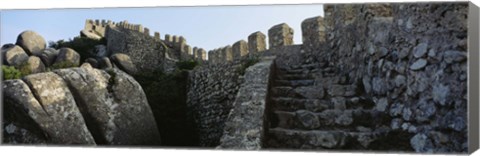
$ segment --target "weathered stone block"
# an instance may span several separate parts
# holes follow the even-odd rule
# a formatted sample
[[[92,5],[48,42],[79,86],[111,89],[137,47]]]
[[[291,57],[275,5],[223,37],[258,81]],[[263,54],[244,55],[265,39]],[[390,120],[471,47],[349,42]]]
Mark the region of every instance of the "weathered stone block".
[[[160,33],[158,32],[154,32],[154,38],[156,41],[160,41]]]
[[[236,59],[238,59],[246,55],[248,55],[248,45],[246,41],[242,40],[235,42],[232,47],[233,54],[233,58]]]
[[[302,29],[302,36],[303,46],[312,47],[322,42],[326,42],[326,37],[325,32],[326,30],[322,16],[319,16],[315,17],[309,18],[303,21],[301,25]]]
[[[266,38],[265,34],[264,34],[259,31],[253,33],[248,36],[248,45],[249,53],[252,54],[259,52],[267,50],[266,49]]]
[[[170,34],[166,34],[165,37],[165,39],[164,40],[168,43],[172,43],[173,42],[173,38]]]
[[[282,23],[274,26],[268,30],[269,42],[270,49],[271,48],[278,47],[280,46],[293,45],[293,33],[294,33],[293,29],[289,27],[286,23]]]
[[[149,36],[150,34],[150,30],[148,28],[144,28],[143,32],[144,32],[145,35]]]
[[[232,61],[233,59],[233,54],[232,47],[229,45],[221,49],[222,59],[225,61]]]

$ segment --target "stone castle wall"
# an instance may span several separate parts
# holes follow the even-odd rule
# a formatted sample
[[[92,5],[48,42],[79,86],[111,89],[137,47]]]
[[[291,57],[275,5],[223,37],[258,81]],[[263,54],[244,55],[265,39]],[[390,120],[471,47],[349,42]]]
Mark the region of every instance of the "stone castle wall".
[[[199,145],[203,147],[213,147],[219,145],[219,140],[223,133],[223,128],[225,124],[225,121],[231,109],[240,85],[244,82],[243,77],[238,69],[239,69],[242,63],[238,61],[236,62],[227,62],[198,68],[190,72],[188,80],[187,104],[188,116],[193,118],[196,124],[196,131],[200,140]]]
[[[318,54],[320,58],[326,58],[329,63],[334,63],[338,71],[343,71],[343,75],[348,75],[350,82],[361,84],[365,90],[361,94],[371,97],[378,107],[391,116],[389,123],[383,123],[393,130],[410,133],[410,143],[413,149],[418,152],[440,152],[467,151],[467,38],[467,25],[468,3],[406,3],[400,4],[344,5],[325,5],[327,18],[335,23],[327,28],[329,38],[327,38],[328,47],[333,53]],[[344,21],[334,20],[344,18]]]
[[[109,54],[120,53],[128,54],[134,61],[135,65],[137,65],[141,71],[150,71],[158,69],[162,69],[167,72],[172,71],[175,67],[175,63],[179,61],[194,60],[202,62],[206,60],[206,51],[201,48],[196,47],[192,48],[183,36],[179,36],[166,34],[163,40],[161,37],[159,32],[154,32],[152,37],[150,33],[150,29],[139,24],[132,24],[127,21],[123,21],[116,23],[109,20],[93,20],[87,19],[84,29],[87,32],[93,32],[101,37],[105,37],[107,41],[107,51]]]
[[[264,56],[272,56],[278,51],[284,51],[288,45],[293,44],[293,33],[287,24],[279,24],[268,31],[275,35],[273,42],[278,42],[277,47],[273,49],[267,49],[266,44],[266,36],[260,32],[255,32],[248,36],[248,42],[243,40],[234,43],[233,46],[228,45],[223,47],[212,50],[208,52],[209,58],[205,65],[195,69],[190,73],[187,100],[187,104],[191,114],[196,122],[197,126],[196,132],[199,134],[200,146],[214,147],[219,145],[221,136],[223,135],[225,123],[230,112],[233,107],[234,102],[240,87],[244,81],[243,77],[245,65],[250,61],[256,59],[260,59]],[[288,42],[284,42],[279,40],[291,40]],[[279,26],[285,29],[277,29]],[[295,46],[297,50],[301,46]]]
[[[287,54],[276,59],[276,68],[300,67],[304,64],[315,64],[309,69],[321,71],[311,77],[315,80],[314,87],[324,88],[326,98],[343,99],[350,101],[370,102],[374,104],[372,112],[381,118],[373,124],[373,129],[384,129],[404,135],[410,148],[418,152],[447,152],[467,150],[467,102],[466,98],[467,80],[467,3],[392,4],[386,3],[375,4],[341,4],[324,6],[325,17],[312,17],[301,22],[303,45],[293,45],[293,31],[288,25],[283,23],[272,27],[268,32],[269,47],[266,46],[267,36],[260,32],[251,33],[247,41],[242,40],[207,52],[200,48],[187,46],[185,38],[165,35],[166,46],[184,50],[179,55],[171,54],[171,58],[189,57],[205,61],[206,64],[190,72],[187,103],[190,116],[196,121],[201,146],[213,147],[219,145],[228,115],[231,111],[240,86],[244,81],[242,73],[238,70],[246,60],[264,55]],[[204,60],[207,54],[208,61]]]
[[[245,46],[244,40],[237,42],[232,46],[227,46],[209,51],[209,62],[213,65],[227,62],[232,62],[260,49],[273,55],[279,50],[297,52],[288,54],[285,58],[277,59],[277,67],[298,66],[302,64],[315,63],[315,67],[323,72],[319,75],[313,75],[315,86],[326,87],[325,93],[335,97],[328,98],[354,100],[358,98],[374,104],[373,112],[382,117],[373,125],[377,128],[400,134],[406,138],[405,143],[413,150],[419,152],[442,152],[467,151],[467,102],[466,98],[467,80],[467,27],[468,3],[396,4],[378,3],[380,4],[357,4],[325,5],[325,17],[315,17],[304,20],[302,26],[303,44],[298,46],[291,46],[293,31],[283,24],[276,25],[269,30],[269,36],[270,49],[265,48],[265,36],[258,32],[252,34]],[[199,103],[190,100],[190,105],[200,107],[212,107],[220,104],[211,102],[207,97],[205,102]],[[204,86],[206,89],[195,92],[199,94],[215,92],[215,88]],[[205,77],[201,81],[219,82],[225,79]],[[225,74],[220,70],[211,70],[203,75]],[[335,85],[333,81],[326,81],[325,77],[330,77],[340,83]],[[345,92],[339,90],[343,84],[354,88],[343,88]],[[191,83],[192,87],[199,84],[198,80]],[[224,126],[225,120],[217,120]],[[243,49],[248,49],[247,54],[242,53]],[[200,121],[208,121],[208,119],[196,119]],[[198,95],[189,94],[193,97]]]
[[[358,98],[373,102],[374,108],[382,118],[375,122],[376,128],[380,128],[403,135],[406,139],[407,148],[419,152],[454,152],[467,151],[467,43],[467,23],[468,3],[393,4],[353,4],[325,5],[325,18],[317,17],[307,19],[302,23],[303,41],[301,58],[296,63],[294,57],[277,61],[277,66],[291,66],[314,62],[317,69],[329,71],[313,76],[316,82],[314,86],[325,87],[326,93],[334,95],[333,99],[354,99]],[[337,91],[332,81],[323,81],[325,76],[332,76],[342,85],[346,84],[355,86],[352,91],[353,95],[333,94]],[[304,143],[299,142],[299,147]]]

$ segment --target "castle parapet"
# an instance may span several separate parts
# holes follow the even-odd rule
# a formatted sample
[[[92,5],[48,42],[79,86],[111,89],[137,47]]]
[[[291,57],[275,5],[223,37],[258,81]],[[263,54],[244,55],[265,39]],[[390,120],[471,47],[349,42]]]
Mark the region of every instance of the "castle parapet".
[[[248,44],[249,52],[250,54],[254,54],[259,52],[267,50],[266,49],[266,38],[265,34],[264,34],[259,31],[253,33],[248,36]]]
[[[246,41],[242,40],[235,42],[232,47],[233,57],[233,59],[238,59],[244,56],[248,55],[249,51],[248,53],[248,45]]]
[[[160,37],[160,33],[158,32],[154,32],[154,38],[156,41],[160,41],[161,40]]]
[[[302,36],[303,46],[307,48],[309,50],[315,48],[320,43],[324,43],[326,40],[326,29],[324,21],[322,17],[319,16],[310,18],[304,20],[301,25],[302,31]]]
[[[199,61],[200,62],[204,61],[205,59],[206,61],[206,51],[204,49],[200,48],[195,52],[197,52],[195,60]]]
[[[293,45],[294,44],[293,39],[293,34],[294,32],[292,28],[290,27],[285,23],[281,23],[281,24],[276,25],[271,28],[268,30],[269,42],[269,48],[273,48],[281,46]]]

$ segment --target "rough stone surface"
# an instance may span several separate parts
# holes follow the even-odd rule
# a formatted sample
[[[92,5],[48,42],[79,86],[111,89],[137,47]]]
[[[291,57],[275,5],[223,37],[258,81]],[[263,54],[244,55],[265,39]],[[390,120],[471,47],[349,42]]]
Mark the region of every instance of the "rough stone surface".
[[[115,69],[106,72],[89,67],[83,67],[81,68],[75,68],[56,70],[55,72],[63,78],[68,85],[75,98],[79,107],[86,119],[86,123],[95,139],[98,144],[121,145],[158,145],[160,142],[160,136],[152,113],[142,89],[138,83],[125,73]]]
[[[84,144],[93,145],[97,144],[108,145],[160,145],[160,135],[154,118],[142,88],[131,76],[115,68],[111,68],[106,71],[92,68],[88,63],[79,68],[60,69],[49,72],[28,75],[22,79],[4,81],[3,90],[6,110],[5,114],[4,135],[3,142],[10,144],[60,144],[64,145],[75,144]]]
[[[43,106],[38,102],[30,90],[26,83],[19,79],[9,80],[3,81],[3,111],[5,112],[3,118],[3,143],[10,144],[43,144],[47,143],[47,138],[42,131],[51,120],[48,114],[43,110]]]
[[[248,55],[248,45],[246,41],[242,40],[241,41],[235,42],[232,47],[233,57],[235,59],[241,58],[242,57]]]
[[[107,49],[105,45],[96,45],[94,48],[93,53],[94,51],[94,56],[96,56],[96,58],[108,57],[109,56],[109,52],[108,54]]]
[[[28,64],[28,68],[32,74],[34,73],[38,73],[46,71],[45,70],[45,66],[39,57],[35,56],[30,56],[27,61]]]
[[[94,39],[98,40],[102,38],[103,37],[97,34],[93,31],[85,30],[86,29],[80,31],[80,35],[83,37],[88,37],[86,38]]]
[[[431,153],[434,151],[432,150],[433,144],[429,138],[424,134],[417,134],[412,138],[410,142],[412,146],[412,148],[414,148],[416,152],[420,152],[424,153],[425,152]]]
[[[250,34],[248,37],[248,43],[249,53],[254,54],[258,52],[261,52],[266,50],[266,37],[263,33],[259,32],[257,32]]]
[[[106,46],[108,54],[124,53],[129,56],[134,64],[138,71],[152,71],[160,69],[167,72],[171,70],[170,68],[174,67],[175,63],[171,64],[171,62],[175,62],[181,59],[180,51],[174,49],[173,42],[158,42],[153,38],[142,33],[135,31],[128,30],[117,27],[107,27],[105,33],[105,37],[107,41],[107,45]]]
[[[17,37],[16,45],[18,45],[24,49],[26,53],[27,53],[30,55],[40,55],[42,52],[46,47],[46,42],[44,38],[37,33],[33,31],[28,30],[23,32]]]
[[[418,45],[414,48],[414,53],[413,53],[415,58],[420,58],[424,56],[427,52],[427,48],[428,44],[426,43],[422,43]]]
[[[418,59],[418,60],[411,64],[410,69],[413,70],[418,70],[423,68],[427,65],[427,61],[424,59]]]
[[[188,116],[191,116],[196,124],[196,132],[198,135],[199,145],[203,147],[215,147],[219,145],[220,139],[224,133],[224,129],[225,123],[232,108],[240,88],[244,81],[244,78],[238,69],[242,65],[242,60],[237,60],[232,62],[226,62],[211,64],[202,67],[190,72],[188,79],[189,83],[187,95],[187,111]]]
[[[26,63],[29,57],[28,56],[23,49],[19,46],[15,46],[5,51],[5,55],[4,55],[6,63],[11,66],[19,67]]]
[[[85,60],[85,63],[91,64],[89,65],[95,68],[98,68],[99,67],[99,63],[96,59],[92,58],[89,58]]]
[[[289,27],[286,23],[284,23],[276,25],[269,29],[268,33],[269,43],[269,48],[272,48],[280,46],[293,45],[293,29]]]
[[[241,86],[236,96],[235,102],[233,103],[233,107],[229,114],[225,124],[224,132],[220,140],[220,144],[218,148],[242,149],[255,150],[261,150],[265,124],[265,114],[268,86],[273,62],[270,58],[246,69],[245,80]]]
[[[122,70],[131,75],[136,73],[137,71],[136,67],[135,66],[129,56],[125,54],[121,53],[118,53],[111,56],[111,58],[112,62],[118,67]]]
[[[291,98],[306,98],[300,100],[307,101],[306,97],[296,96],[290,92],[274,92],[273,100],[276,107],[269,113],[274,117],[270,122],[271,126],[266,137],[265,148],[308,149],[380,149],[437,153],[441,152],[462,153],[467,152],[466,105],[467,78],[464,74],[466,73],[467,55],[465,41],[467,37],[467,20],[468,8],[466,3],[431,3],[427,4],[409,3],[381,3],[377,4],[324,5],[325,42],[309,46],[303,44],[303,52],[295,51],[286,60],[278,56],[276,61],[279,75],[298,74],[294,77],[287,79],[283,76],[278,76],[274,87],[289,87],[293,90],[298,87],[311,87],[324,88],[326,92],[324,98],[317,98],[317,105],[312,105],[307,108],[319,114],[320,127],[312,131],[286,115],[276,116],[274,112],[289,110],[285,114],[304,109],[307,105],[301,105]],[[307,140],[314,137],[304,137],[312,133],[325,133],[323,143]],[[341,140],[343,132],[351,134],[364,133],[355,143],[346,138]],[[327,109],[311,109],[312,106],[320,106],[320,104],[328,105]],[[307,81],[314,78],[314,83],[299,83]],[[359,122],[355,119],[366,120],[369,124]],[[375,141],[386,139],[396,142]],[[356,96],[359,100],[347,100]],[[333,117],[334,121],[322,121]],[[347,99],[344,106],[341,98]],[[374,132],[381,132],[386,135],[378,135]],[[360,146],[350,146],[344,144],[354,144]],[[312,37],[321,37],[321,35],[309,36]]]
[[[77,67],[80,65],[80,55],[74,50],[70,48],[61,48],[59,51],[59,53],[54,63],[54,65],[57,64],[66,64],[70,66]]]
[[[112,63],[108,57],[104,57],[100,59],[98,63],[98,67],[101,69],[113,68],[113,64]]]
[[[47,67],[52,65],[56,59],[59,53],[59,50],[58,50],[51,48],[46,48],[46,49],[42,51],[41,55],[37,56],[41,59],[45,66],[47,66]]]
[[[85,123],[85,121],[77,107],[74,97],[68,88],[66,83],[57,75],[51,72],[29,75],[23,78],[30,88],[32,93],[41,105],[42,113],[46,114],[47,118],[41,120],[46,120],[46,122],[39,123],[43,130],[48,136],[51,142],[55,144],[95,144],[95,142]]]

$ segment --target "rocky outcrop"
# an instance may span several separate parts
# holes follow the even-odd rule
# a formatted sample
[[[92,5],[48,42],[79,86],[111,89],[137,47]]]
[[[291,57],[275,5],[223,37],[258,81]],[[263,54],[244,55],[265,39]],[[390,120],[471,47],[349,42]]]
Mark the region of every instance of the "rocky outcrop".
[[[27,30],[23,32],[18,36],[16,44],[23,48],[29,55],[40,55],[42,51],[46,48],[46,42],[44,38],[37,33],[36,32]]]
[[[28,68],[31,73],[37,73],[44,72],[45,70],[45,66],[39,57],[35,56],[30,56],[27,61],[28,65]]]
[[[102,38],[102,36],[96,34],[95,32],[86,30],[81,30],[80,32],[80,36],[85,37],[92,39],[94,39],[98,40]]]
[[[78,67],[80,64],[80,55],[74,50],[70,48],[61,48],[59,51],[59,53],[55,61],[54,65],[56,64],[58,65],[63,64],[65,64],[61,66],[76,67]]]
[[[97,143],[102,144],[133,145],[154,145],[159,143],[159,134],[151,111],[143,91],[135,80],[126,74],[118,70],[114,69],[109,70],[110,76],[106,71],[94,69],[90,67],[78,68],[56,70],[55,73],[59,75],[66,81],[76,98],[77,104],[86,118],[91,132],[95,137]]]
[[[20,144],[43,144],[47,143],[47,137],[42,130],[49,121],[50,119],[43,109],[43,107],[34,96],[26,83],[19,79],[14,80],[9,80],[3,81],[3,113],[3,143]]]
[[[5,55],[4,55],[6,63],[11,66],[16,66],[14,67],[18,68],[25,63],[28,59],[29,58],[27,54],[20,46],[14,46],[10,48],[8,48],[5,50]]]
[[[56,71],[29,75],[21,79],[4,81],[4,96],[6,104],[4,131],[4,143],[11,144],[30,144],[34,143],[59,144],[86,144],[93,145],[97,144],[120,145],[158,145],[160,141],[160,136],[154,119],[143,90],[135,80],[127,74],[117,69],[111,69],[107,71],[95,69],[90,66],[82,66],[82,68],[74,68],[55,70]]]
[[[136,67],[135,66],[129,56],[125,54],[121,53],[116,53],[111,56],[111,59],[112,61],[116,66],[117,67],[131,75],[135,74],[137,71]]]
[[[105,57],[101,58],[98,62],[98,68],[103,69],[112,68],[114,67],[111,61],[108,57]]]
[[[57,50],[53,48],[48,48],[44,50],[40,56],[39,56],[43,63],[47,66],[51,66],[54,62],[57,57],[58,53],[59,55],[59,50]]]
[[[68,48],[63,48],[59,50],[52,48],[46,48],[45,41],[40,35],[35,32],[29,30],[21,33],[18,37],[16,45],[12,44],[6,44],[2,46],[1,51],[4,63],[2,64],[12,66],[21,71],[25,74],[38,73],[43,72],[53,66],[54,69],[63,68],[74,67],[78,67],[80,63],[80,55],[72,49]]]
[[[36,116],[31,118],[39,117],[36,122],[42,127],[42,131],[46,133],[50,143],[57,144],[95,144],[93,138],[87,128],[85,122],[76,105],[75,100],[64,81],[57,75],[51,72],[35,74],[26,76],[23,79],[30,89],[33,95],[40,105],[41,112],[34,112],[37,113],[41,113],[45,116]]]

